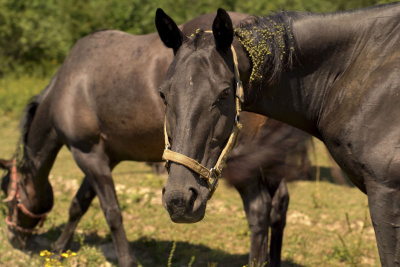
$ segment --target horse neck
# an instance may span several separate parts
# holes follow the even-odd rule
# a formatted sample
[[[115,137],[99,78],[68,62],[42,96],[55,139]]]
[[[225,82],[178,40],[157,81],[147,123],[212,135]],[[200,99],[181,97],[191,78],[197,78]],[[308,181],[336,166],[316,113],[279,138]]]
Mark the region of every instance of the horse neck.
[[[384,30],[376,27],[378,18],[382,19],[388,12],[387,8],[381,7],[352,12],[319,15],[315,14],[307,15],[294,19],[292,27],[294,37],[297,43],[295,54],[292,67],[282,73],[279,82],[271,85],[264,81],[261,88],[248,88],[248,96],[253,104],[247,110],[259,113],[279,120],[301,129],[321,139],[319,128],[319,122],[321,114],[327,104],[326,96],[332,94],[331,90],[344,72],[359,58],[361,53],[368,53],[364,48],[371,46],[371,39],[377,32]],[[335,95],[341,92],[335,89]],[[394,19],[390,15],[387,20]],[[256,94],[258,99],[253,98]],[[397,26],[393,25],[392,30]]]
[[[298,50],[296,54],[299,60],[298,65],[304,68],[309,66],[323,70],[327,69],[342,70],[346,69],[358,56],[366,50],[371,53],[374,47],[381,51],[380,42],[390,35],[391,32],[397,31],[399,19],[400,5],[385,5],[376,7],[347,12],[327,14],[312,14],[296,20],[293,23],[293,33],[298,45]],[[321,72],[313,75],[320,75]]]
[[[27,134],[26,142],[23,146],[23,164],[20,168],[23,179],[24,177],[25,189],[33,207],[32,212],[43,212],[40,210],[34,210],[37,208],[43,208],[52,205],[53,198],[52,189],[48,179],[49,174],[55,160],[56,156],[62,145],[56,133],[50,124],[49,113],[47,108],[41,108],[35,115],[32,122],[29,127]]]

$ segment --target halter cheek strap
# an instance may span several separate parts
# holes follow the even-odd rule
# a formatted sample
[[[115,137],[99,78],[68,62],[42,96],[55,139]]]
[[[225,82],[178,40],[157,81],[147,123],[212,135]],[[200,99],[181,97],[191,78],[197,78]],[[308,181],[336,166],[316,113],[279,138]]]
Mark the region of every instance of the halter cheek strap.
[[[166,119],[164,122],[165,149],[162,158],[166,160],[165,167],[169,169],[169,162],[171,161],[182,165],[197,173],[206,180],[209,188],[209,199],[211,198],[218,185],[218,180],[221,176],[223,168],[229,154],[236,144],[242,126],[239,120],[241,109],[241,104],[244,100],[243,86],[240,80],[237,57],[234,47],[231,46],[234,64],[234,72],[236,84],[236,95],[235,99],[236,105],[236,111],[235,122],[230,136],[227,143],[221,153],[214,167],[210,169],[207,168],[195,160],[177,152],[170,150],[171,147],[166,129]]]
[[[5,202],[9,202],[15,200],[13,217],[11,221],[8,215],[5,220],[6,224],[18,231],[26,233],[33,233],[36,229],[27,229],[17,225],[18,217],[18,209],[22,211],[25,215],[31,218],[40,219],[39,227],[43,227],[43,222],[50,211],[42,214],[35,214],[28,210],[25,205],[21,202],[19,193],[18,182],[18,175],[16,165],[16,159],[14,159],[13,164],[11,169],[10,180],[11,184],[9,189],[7,198],[2,201]]]

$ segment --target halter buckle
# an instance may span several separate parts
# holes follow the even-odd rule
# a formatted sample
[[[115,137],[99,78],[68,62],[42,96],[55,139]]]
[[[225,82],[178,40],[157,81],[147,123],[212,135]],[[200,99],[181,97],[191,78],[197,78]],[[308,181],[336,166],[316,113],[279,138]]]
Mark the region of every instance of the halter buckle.
[[[169,160],[166,160],[164,163],[164,164],[165,169],[166,167],[167,173],[169,173],[170,163],[169,165]],[[167,143],[165,146],[165,150],[170,150],[170,147]]]
[[[211,174],[210,177],[210,178],[214,180],[213,181],[209,186],[210,186],[210,190],[214,189],[217,185],[218,183],[219,175],[217,173],[216,169],[214,167],[210,169]]]
[[[242,85],[242,81],[240,80],[238,80],[236,86],[236,88],[240,88]],[[240,95],[237,96],[240,98]]]

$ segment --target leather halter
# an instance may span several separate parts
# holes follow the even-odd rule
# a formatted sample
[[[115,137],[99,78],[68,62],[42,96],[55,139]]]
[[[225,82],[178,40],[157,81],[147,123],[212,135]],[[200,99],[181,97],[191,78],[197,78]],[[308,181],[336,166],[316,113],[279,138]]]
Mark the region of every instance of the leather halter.
[[[224,165],[229,154],[236,144],[242,124],[239,121],[239,117],[241,110],[241,103],[243,103],[244,99],[243,87],[240,79],[238,66],[237,55],[232,44],[231,49],[233,55],[234,67],[234,72],[236,84],[236,111],[235,122],[230,136],[227,143],[221,153],[214,167],[210,169],[208,169],[197,161],[177,152],[170,150],[171,147],[166,129],[166,119],[164,122],[165,149],[161,159],[166,160],[165,167],[169,169],[169,161],[181,164],[197,173],[206,180],[209,188],[209,194],[208,199],[210,199],[218,186],[218,180],[221,176]]]
[[[18,217],[18,209],[22,211],[28,217],[36,219],[40,219],[39,227],[42,227],[44,222],[45,218],[51,210],[45,213],[41,214],[35,214],[28,210],[24,204],[21,201],[19,193],[19,185],[18,187],[19,180],[16,165],[16,159],[14,159],[13,164],[11,169],[10,180],[11,184],[9,188],[7,198],[2,201],[5,202],[9,202],[15,200],[14,204],[14,208],[13,217],[11,221],[8,215],[5,220],[6,224],[18,231],[26,233],[33,233],[36,229],[27,229],[17,225]]]

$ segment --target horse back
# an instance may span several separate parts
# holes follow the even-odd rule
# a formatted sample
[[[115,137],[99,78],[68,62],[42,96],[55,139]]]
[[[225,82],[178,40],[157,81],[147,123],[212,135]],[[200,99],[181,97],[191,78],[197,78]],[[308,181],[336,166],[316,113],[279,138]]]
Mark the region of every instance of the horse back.
[[[153,144],[156,152],[149,156],[143,155],[144,159],[153,160],[153,154],[162,154],[157,147],[162,147],[162,130],[159,126],[163,121],[164,108],[158,94],[158,86],[161,82],[173,55],[160,41],[157,34],[135,36],[117,31],[100,31],[80,39],[73,48],[58,72],[56,81],[51,94],[51,111],[54,125],[66,144],[81,147],[89,146],[93,143],[103,142],[111,152],[115,150],[115,157],[122,159],[129,159],[134,155],[138,155],[140,150],[151,151],[151,149],[141,147],[141,143],[134,140],[142,139],[142,144]]]

